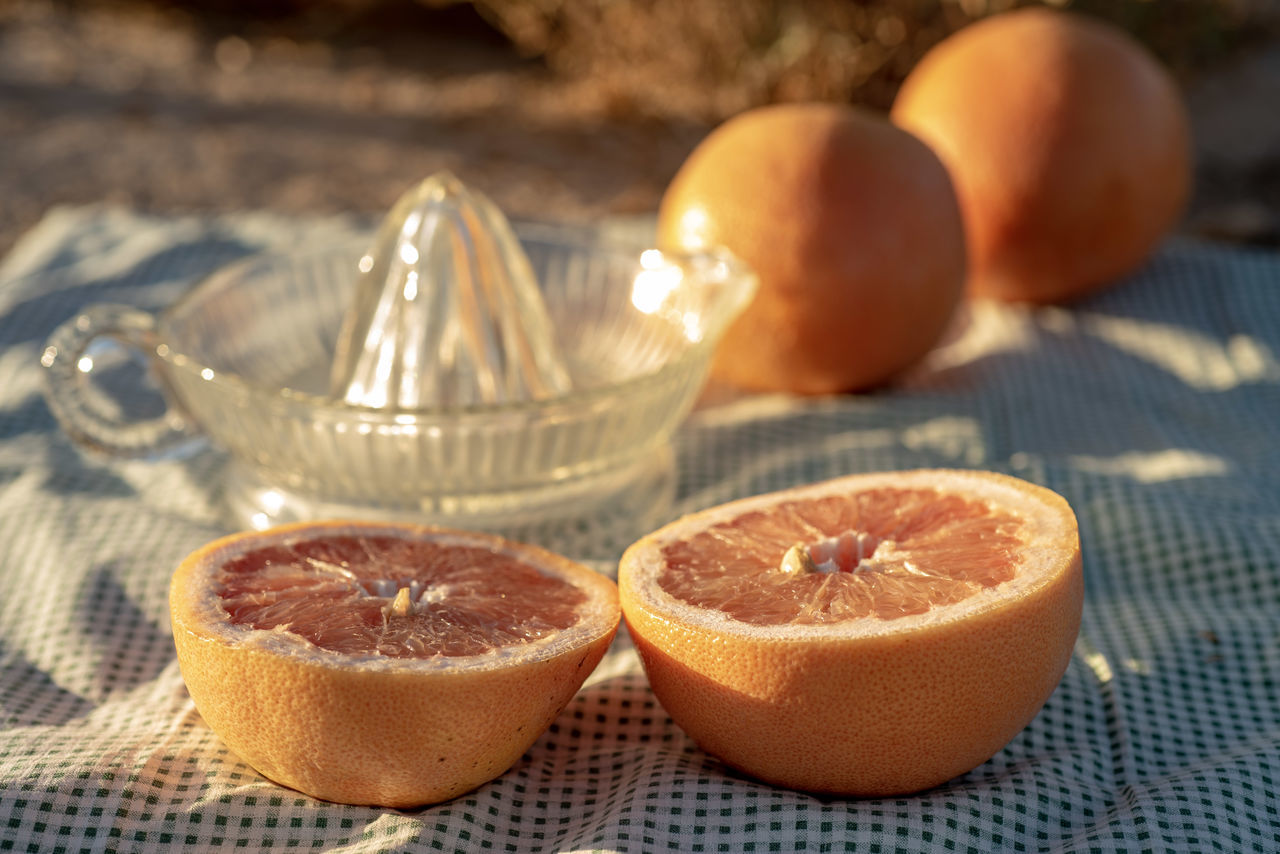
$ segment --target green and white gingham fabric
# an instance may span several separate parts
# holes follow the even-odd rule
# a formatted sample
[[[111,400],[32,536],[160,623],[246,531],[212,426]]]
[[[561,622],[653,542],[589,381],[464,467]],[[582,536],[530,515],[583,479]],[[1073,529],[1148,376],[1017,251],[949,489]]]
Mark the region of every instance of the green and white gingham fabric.
[[[59,431],[42,397],[39,357],[48,331],[89,302],[127,302],[152,310],[169,303],[200,274],[251,251],[329,242],[360,226],[343,219],[300,221],[257,215],[159,221],[108,209],[54,210],[0,264],[0,852],[91,852],[173,850],[623,852],[1280,851],[1280,255],[1174,240],[1123,286],[1066,309],[973,305],[954,337],[903,383],[879,394],[819,400],[751,396],[703,406],[683,428],[676,443],[677,497],[672,515],[750,494],[856,471],[927,466],[978,467],[1019,475],[1063,493],[1079,515],[1087,588],[1082,632],[1067,674],[1039,716],[999,754],[967,775],[917,796],[885,800],[824,799],[753,782],[699,751],[657,705],[625,637],[553,726],[509,772],[467,796],[427,809],[400,811],[326,804],[270,784],[237,759],[204,724],[185,692],[172,649],[165,602],[169,573],[184,554],[230,529],[217,493],[222,459],[215,450],[161,462],[121,462],[81,455]],[[633,532],[584,528],[529,532],[543,544],[609,571]],[[875,728],[876,720],[849,720],[849,727]]]

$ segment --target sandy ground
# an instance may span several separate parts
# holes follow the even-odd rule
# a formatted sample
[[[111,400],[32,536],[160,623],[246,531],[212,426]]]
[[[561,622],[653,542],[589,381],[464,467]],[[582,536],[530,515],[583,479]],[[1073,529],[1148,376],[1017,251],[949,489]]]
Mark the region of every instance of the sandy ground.
[[[194,18],[164,4],[65,3],[0,0],[0,254],[55,204],[117,203],[152,212],[229,211],[258,208],[297,213],[382,212],[411,184],[440,168],[452,170],[517,216],[571,221],[653,210],[665,184],[711,123],[673,108],[669,114],[638,113],[589,80],[565,84],[538,63],[519,58],[501,38],[452,12],[426,27],[396,27],[329,39],[244,31],[232,18]],[[1183,230],[1248,243],[1280,247],[1280,39],[1259,41],[1197,74],[1185,86],[1197,140],[1197,193]]]

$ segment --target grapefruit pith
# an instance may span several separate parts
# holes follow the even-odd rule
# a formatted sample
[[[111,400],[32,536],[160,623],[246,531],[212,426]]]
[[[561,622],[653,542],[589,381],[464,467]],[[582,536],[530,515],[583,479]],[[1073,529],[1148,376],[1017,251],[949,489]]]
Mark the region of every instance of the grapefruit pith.
[[[995,754],[1032,720],[1057,685],[1069,661],[1081,619],[1083,585],[1075,514],[1060,496],[1025,481],[985,472],[921,470],[858,475],[731,503],[678,520],[634,544],[623,556],[618,577],[624,615],[655,695],[672,718],[706,751],[760,780],[797,789],[847,795],[886,796],[920,791],[969,771]]]
[[[408,808],[448,800],[506,772],[546,729],[600,661],[620,621],[616,589],[611,580],[555,554],[493,536],[395,524],[359,523],[305,523],[229,536],[195,551],[180,564],[171,581],[170,606],[176,649],[184,681],[201,716],[234,752],[270,780],[327,801]]]

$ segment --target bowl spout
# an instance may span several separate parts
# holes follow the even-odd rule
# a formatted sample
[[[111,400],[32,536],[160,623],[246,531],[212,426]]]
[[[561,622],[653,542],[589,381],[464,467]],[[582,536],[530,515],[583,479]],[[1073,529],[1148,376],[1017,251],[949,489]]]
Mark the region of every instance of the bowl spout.
[[[757,288],[757,277],[747,265],[723,249],[711,249],[690,254],[649,248],[640,254],[639,267],[630,293],[633,307],[643,314],[659,317],[673,324],[691,344],[707,343],[713,346],[753,297]]]

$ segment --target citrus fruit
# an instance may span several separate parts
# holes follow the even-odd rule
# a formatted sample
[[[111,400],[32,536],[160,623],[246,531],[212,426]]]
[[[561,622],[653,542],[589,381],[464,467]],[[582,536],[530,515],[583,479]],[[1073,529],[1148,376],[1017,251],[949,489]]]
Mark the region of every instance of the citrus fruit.
[[[170,606],[176,649],[183,677],[199,713],[231,749],[267,778],[324,800],[391,807],[416,806],[450,799],[500,775],[543,733],[601,659],[621,620],[615,585],[602,575],[541,549],[482,534],[376,523],[306,523],[228,536],[195,551],[178,566],[170,585]]]
[[[1190,192],[1192,160],[1187,110],[1173,78],[1146,49],[1120,29],[1083,16],[1039,7],[996,15],[962,29],[930,49],[906,78],[892,106],[891,119],[932,146],[949,168],[959,196],[969,243],[971,294],[1038,303],[1068,301],[1110,285],[1139,266],[1181,216]]]
[[[1064,499],[1045,489],[1008,476],[977,472],[919,470],[858,475],[738,501],[682,518],[640,540],[625,552],[618,575],[623,612],[654,693],[672,719],[708,753],[765,782],[811,792],[883,797],[922,790],[967,772],[994,755],[1034,718],[1068,666],[1081,618],[1083,587],[1076,519]]]
[[[658,213],[658,244],[693,249],[719,244],[741,258],[756,271],[760,284],[755,298],[729,328],[712,359],[712,377],[751,390],[822,394],[861,390],[883,384],[920,359],[940,339],[963,294],[965,247],[958,204],[946,170],[930,148],[881,117],[845,105],[812,103],[767,106],[746,111],[723,123],[695,147],[665,190]]]

